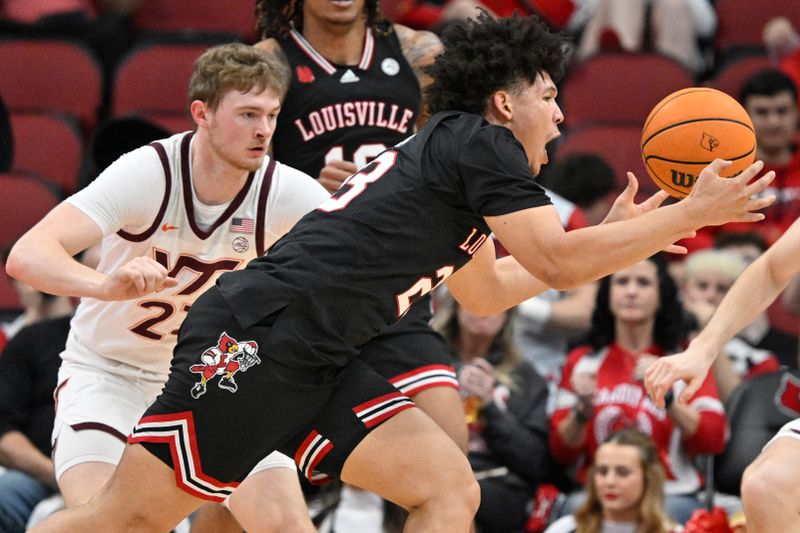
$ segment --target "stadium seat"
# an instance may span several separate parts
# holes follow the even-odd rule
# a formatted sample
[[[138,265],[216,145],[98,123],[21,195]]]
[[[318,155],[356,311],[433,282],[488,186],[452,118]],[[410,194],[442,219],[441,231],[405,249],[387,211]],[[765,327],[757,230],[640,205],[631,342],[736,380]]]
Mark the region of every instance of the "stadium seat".
[[[768,57],[764,54],[758,54],[745,57],[739,59],[725,64],[716,76],[710,81],[709,85],[730,95],[737,98],[743,84],[747,79],[758,71],[772,67]]]
[[[102,97],[102,78],[100,66],[90,51],[82,45],[70,41],[29,39],[0,39],[0,91],[9,112],[60,112],[77,118],[85,132],[90,131],[96,121]]]
[[[674,91],[694,85],[692,77],[679,63],[658,54],[620,53],[601,53],[575,66],[560,84],[560,100],[565,116],[565,127],[576,128],[594,124],[634,124],[641,127],[652,108],[663,98]]]
[[[715,5],[718,18],[718,25],[716,43],[717,49],[724,55],[728,55],[737,48],[753,49],[763,47],[762,33],[767,22],[775,17],[784,16],[790,19],[796,27],[800,27],[800,11],[796,0],[773,0],[765,1],[743,0],[717,0]]]
[[[254,12],[254,2],[250,0],[221,0],[203,3],[202,9],[198,9],[198,3],[194,0],[148,0],[136,13],[133,20],[134,27],[143,32],[192,32],[226,34],[253,43],[257,36]]]
[[[717,491],[738,495],[740,491],[741,476],[745,469],[756,457],[764,446],[784,424],[800,416],[800,369],[783,369],[775,372],[760,375],[743,382],[736,388],[726,404],[725,409],[729,421],[730,437],[724,452],[716,457],[715,466],[715,487]]]
[[[62,116],[50,113],[12,113],[10,119],[14,140],[14,154],[13,171],[32,173],[54,183],[62,194],[66,195],[75,192],[79,180],[84,148],[81,135],[74,123]]]
[[[17,292],[13,286],[11,281],[5,272],[4,265],[2,265],[3,271],[0,277],[0,316],[1,316],[11,311],[17,311],[23,309]]]
[[[641,127],[636,125],[597,125],[567,131],[555,151],[556,160],[561,159],[570,154],[581,153],[587,153],[599,155],[605,159],[614,171],[620,191],[627,183],[626,173],[631,170],[639,180],[641,194],[647,194],[658,190],[649,178],[644,166],[640,150]]]
[[[193,128],[193,123],[188,113],[188,105],[186,93],[194,61],[208,48],[209,44],[165,43],[154,43],[144,45],[132,51],[119,67],[113,80],[111,115],[115,117],[130,115],[138,115],[159,125],[171,132],[178,132]]]
[[[7,247],[40,220],[54,207],[59,203],[60,198],[49,184],[43,180],[25,174],[13,173],[0,173],[0,248]]]

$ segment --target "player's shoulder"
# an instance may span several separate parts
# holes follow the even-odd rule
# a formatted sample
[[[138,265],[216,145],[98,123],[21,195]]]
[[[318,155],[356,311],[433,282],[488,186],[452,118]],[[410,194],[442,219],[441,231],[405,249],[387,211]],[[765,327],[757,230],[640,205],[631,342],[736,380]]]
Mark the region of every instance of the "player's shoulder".
[[[276,160],[276,169],[273,179],[278,179],[283,182],[284,181],[289,183],[296,182],[303,182],[312,181],[316,182],[316,180],[304,172],[300,170]]]
[[[287,65],[289,62],[285,52],[282,47],[280,41],[273,37],[272,37],[261,40],[252,46],[269,54],[281,62]]]
[[[398,24],[392,24],[392,28],[398,39],[403,53],[412,65],[419,63],[422,65],[427,64],[432,62],[435,56],[444,51],[443,45],[439,37],[433,32],[421,30],[417,30]]]

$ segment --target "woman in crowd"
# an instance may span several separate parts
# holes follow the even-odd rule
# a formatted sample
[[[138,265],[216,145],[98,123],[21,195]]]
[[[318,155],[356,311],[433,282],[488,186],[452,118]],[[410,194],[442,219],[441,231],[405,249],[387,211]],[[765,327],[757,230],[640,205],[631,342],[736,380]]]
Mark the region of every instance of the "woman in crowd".
[[[558,394],[556,410],[551,419],[550,443],[552,452],[558,463],[575,467],[578,481],[584,483],[588,469],[592,464],[598,447],[611,433],[624,428],[635,428],[650,436],[654,441],[666,473],[666,510],[676,523],[684,523],[701,504],[698,498],[703,478],[692,461],[694,455],[720,453],[725,447],[726,418],[712,377],[708,379],[687,405],[672,401],[663,409],[655,406],[647,396],[641,380],[644,372],[658,357],[678,350],[683,337],[684,312],[678,300],[678,290],[660,257],[652,257],[603,279],[600,284],[587,345],[576,348],[568,357]],[[569,496],[563,512],[572,513],[585,497],[582,491]]]
[[[475,519],[479,533],[512,533],[522,531],[527,517],[527,507],[546,472],[549,459],[547,448],[548,419],[545,411],[548,393],[546,381],[521,357],[512,341],[512,311],[486,317],[477,316],[461,307],[451,298],[447,297],[436,315],[436,326],[444,336],[459,366],[459,381],[470,431],[468,457],[481,489],[481,504]]]
[[[598,448],[586,487],[587,499],[574,515],[566,516],[553,523],[544,533],[673,533],[680,531],[680,527],[672,524],[663,507],[665,475],[655,444],[649,437],[635,430],[627,429],[613,434]]]

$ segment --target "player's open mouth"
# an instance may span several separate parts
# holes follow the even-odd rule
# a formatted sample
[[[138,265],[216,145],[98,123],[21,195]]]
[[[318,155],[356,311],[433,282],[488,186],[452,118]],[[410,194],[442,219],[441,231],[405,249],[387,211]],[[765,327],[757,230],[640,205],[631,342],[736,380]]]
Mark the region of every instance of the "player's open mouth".
[[[333,0],[332,3],[335,6],[339,8],[348,8],[353,4],[353,0]]]

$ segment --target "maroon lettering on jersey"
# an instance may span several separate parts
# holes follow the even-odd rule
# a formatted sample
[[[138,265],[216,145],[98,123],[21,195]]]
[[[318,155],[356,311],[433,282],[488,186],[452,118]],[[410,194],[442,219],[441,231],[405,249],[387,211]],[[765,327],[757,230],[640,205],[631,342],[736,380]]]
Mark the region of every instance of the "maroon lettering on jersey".
[[[789,416],[794,418],[800,416],[800,378],[788,373],[781,378],[781,384],[775,397],[775,403],[780,410]]]

